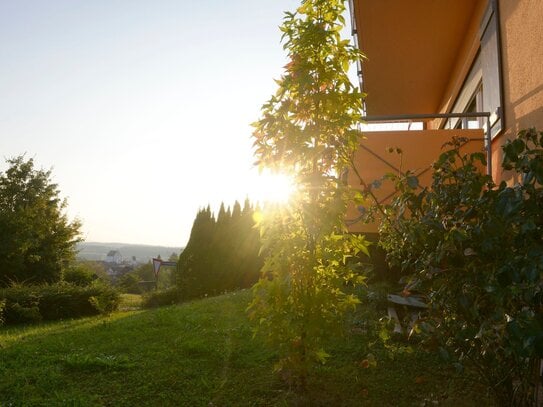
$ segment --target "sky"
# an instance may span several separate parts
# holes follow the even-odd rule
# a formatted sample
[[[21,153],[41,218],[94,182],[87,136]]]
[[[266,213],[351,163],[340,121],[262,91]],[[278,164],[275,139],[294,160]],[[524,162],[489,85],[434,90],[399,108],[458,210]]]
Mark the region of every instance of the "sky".
[[[0,172],[6,169],[5,158],[26,154],[39,168],[52,169],[53,179],[68,202],[68,217],[82,220],[82,237],[88,241],[184,246],[188,240],[193,220],[199,208],[209,205],[217,212],[221,200],[230,205],[247,197],[262,200],[271,180],[260,180],[253,163],[250,123],[258,119],[261,106],[277,89],[273,79],[279,77],[286,60],[278,29],[285,11],[294,11],[300,0],[91,0],[0,0]]]

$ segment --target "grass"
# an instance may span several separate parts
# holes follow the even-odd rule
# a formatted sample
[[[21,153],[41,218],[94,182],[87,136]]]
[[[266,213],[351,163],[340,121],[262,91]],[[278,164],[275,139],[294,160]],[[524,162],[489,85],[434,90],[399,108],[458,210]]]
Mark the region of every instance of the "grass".
[[[375,337],[366,333],[368,315],[360,314],[354,317],[345,337],[335,339],[329,351],[335,356],[326,365],[320,366],[310,380],[308,395],[301,397],[293,393],[272,371],[276,356],[257,339],[253,341],[251,328],[244,311],[250,299],[248,290],[176,306],[143,311],[122,311],[107,317],[96,317],[24,327],[0,328],[0,405],[57,406],[71,405],[84,406],[269,406],[305,405],[318,406],[419,406],[430,405],[463,406],[490,405],[484,393],[468,379],[456,375],[433,355],[405,347],[394,356],[375,341]],[[372,352],[377,362],[376,367],[367,367],[368,352]],[[126,298],[132,308],[137,301],[137,297]]]
[[[141,307],[142,303],[142,296],[137,294],[121,294],[120,298],[120,302],[119,309],[123,311],[139,309]]]

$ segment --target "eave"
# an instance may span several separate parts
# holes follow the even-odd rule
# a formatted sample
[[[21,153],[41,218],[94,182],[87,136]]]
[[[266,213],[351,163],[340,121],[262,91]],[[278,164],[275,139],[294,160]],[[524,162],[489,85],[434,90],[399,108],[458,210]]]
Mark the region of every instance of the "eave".
[[[477,16],[486,0],[353,0],[356,31],[359,47],[368,58],[362,65],[363,89],[368,95],[366,101],[367,115],[429,114],[439,112],[450,87],[454,72],[463,61],[465,48],[471,44]]]

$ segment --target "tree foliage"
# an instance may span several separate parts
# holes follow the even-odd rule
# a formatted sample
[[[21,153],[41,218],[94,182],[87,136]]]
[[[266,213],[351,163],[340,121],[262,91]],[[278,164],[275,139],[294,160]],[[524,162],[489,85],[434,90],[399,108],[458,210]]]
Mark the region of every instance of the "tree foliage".
[[[258,230],[254,226],[253,216],[255,209],[247,199],[242,210],[240,203],[236,201],[232,210],[228,209],[222,203],[216,220],[209,207],[199,211],[194,222],[189,240],[186,247],[179,257],[176,281],[184,299],[217,294],[235,289],[251,287],[257,280],[262,262],[258,254],[260,246]]]
[[[75,244],[79,241],[80,225],[78,221],[69,221],[65,213],[66,201],[60,199],[58,186],[51,181],[51,171],[47,171],[35,169],[33,160],[21,156],[7,160],[8,169],[0,175],[0,285],[6,285],[11,281],[34,283],[59,281],[66,266],[75,258]]]
[[[104,268],[103,264],[93,261],[77,261],[66,269],[63,271],[63,281],[80,286],[88,286],[97,280],[107,284],[111,281]]]
[[[349,260],[352,255],[367,251],[367,244],[362,237],[345,234],[344,219],[349,189],[341,180],[341,174],[350,163],[361,136],[356,127],[361,121],[363,94],[351,84],[347,72],[351,63],[362,59],[361,53],[339,34],[344,26],[345,1],[340,0],[305,0],[295,13],[286,13],[281,29],[289,60],[280,79],[276,80],[278,87],[276,94],[263,106],[260,120],[255,123],[254,141],[258,166],[292,174],[300,189],[288,207],[264,213],[260,226],[263,243],[263,252],[266,256],[261,278],[255,289],[255,297],[250,307],[250,315],[256,323],[256,328],[279,349],[281,358],[276,368],[288,371],[294,382],[303,390],[309,369],[315,361],[322,362],[328,357],[323,346],[324,339],[337,331],[345,311],[358,303],[356,297],[345,292],[345,284],[363,281],[354,262]]]
[[[505,144],[503,168],[516,172],[518,183],[494,185],[490,178],[477,170],[478,162],[485,163],[483,153],[460,155],[458,142],[450,150],[443,153],[435,164],[431,189],[418,190],[408,176],[397,180],[400,193],[388,210],[388,215],[382,229],[382,244],[387,251],[390,262],[402,268],[409,288],[427,292],[432,305],[428,317],[419,324],[419,329],[441,347],[442,353],[453,358],[459,368],[466,363],[476,368],[481,378],[493,392],[498,402],[503,405],[535,405],[534,392],[539,380],[539,361],[543,356],[543,134],[532,130],[521,132],[516,139]]]

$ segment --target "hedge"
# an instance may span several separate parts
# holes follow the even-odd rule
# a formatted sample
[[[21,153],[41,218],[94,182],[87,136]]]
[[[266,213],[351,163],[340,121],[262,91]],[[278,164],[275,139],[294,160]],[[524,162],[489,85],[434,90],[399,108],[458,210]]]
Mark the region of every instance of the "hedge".
[[[120,298],[118,292],[110,287],[100,284],[84,287],[63,283],[35,286],[16,285],[6,288],[0,289],[0,303],[5,302],[3,312],[0,316],[5,324],[32,323],[44,320],[55,320],[96,315],[102,313],[108,313],[118,308]]]
[[[148,293],[143,296],[142,305],[145,308],[153,308],[163,306],[171,305],[181,303],[183,300],[182,294],[180,289],[176,287],[168,289],[159,291],[153,291]]]

